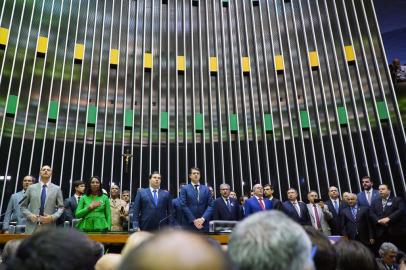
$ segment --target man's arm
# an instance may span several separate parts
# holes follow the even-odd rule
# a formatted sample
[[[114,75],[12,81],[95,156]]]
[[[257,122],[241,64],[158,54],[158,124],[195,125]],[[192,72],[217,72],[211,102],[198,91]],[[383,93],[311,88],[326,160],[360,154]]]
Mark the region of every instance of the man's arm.
[[[62,214],[64,210],[64,205],[62,192],[60,188],[58,186],[57,191],[56,206],[58,209],[52,216],[53,220],[56,221]]]
[[[188,223],[193,223],[196,218],[193,214],[189,208],[186,203],[187,203],[187,192],[186,188],[182,188],[180,194],[180,205],[183,212],[187,218]]]
[[[64,211],[63,216],[67,219],[63,220],[65,221],[67,220],[71,222],[72,221],[74,217],[74,213],[72,212],[71,203],[71,198],[67,198],[66,200],[65,198],[64,205]]]
[[[31,198],[32,189],[33,188],[29,187],[26,192],[25,194],[27,198],[23,201],[20,208],[21,212],[27,219],[27,220],[31,220],[31,218],[34,214],[28,209],[28,206],[30,202]]]
[[[214,202],[210,192],[211,191],[207,189],[207,207],[203,215],[203,217],[207,223],[211,220],[213,209],[213,202]]]
[[[133,228],[135,229],[139,229],[139,219],[141,204],[141,189],[138,189],[137,192],[136,196],[133,203],[133,215],[132,220]]]

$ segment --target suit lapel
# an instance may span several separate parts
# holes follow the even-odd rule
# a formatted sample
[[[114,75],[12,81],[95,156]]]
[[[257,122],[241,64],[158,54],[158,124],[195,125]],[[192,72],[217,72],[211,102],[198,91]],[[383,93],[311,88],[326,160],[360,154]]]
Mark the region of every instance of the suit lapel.
[[[72,196],[71,199],[71,204],[72,206],[71,207],[72,209],[76,209],[77,207],[77,203],[78,203],[75,196]]]
[[[147,194],[147,195],[149,198],[153,206],[154,205],[156,207],[152,194],[151,190],[149,189],[151,188],[146,188],[144,189]]]
[[[51,193],[53,188],[52,183],[49,183],[47,188],[46,189],[46,196],[44,208],[44,213],[45,211],[45,210],[47,207],[49,199],[50,196],[49,196]]]
[[[164,194],[163,190],[159,189],[158,192],[158,199],[157,206],[159,206],[163,198],[161,198],[165,195]]]

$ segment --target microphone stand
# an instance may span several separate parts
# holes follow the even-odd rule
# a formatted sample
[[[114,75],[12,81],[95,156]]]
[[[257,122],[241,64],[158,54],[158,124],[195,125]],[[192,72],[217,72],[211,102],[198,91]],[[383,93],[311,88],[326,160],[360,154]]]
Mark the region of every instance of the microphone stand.
[[[162,222],[163,222],[167,220],[174,215],[172,214],[167,215],[165,218],[164,218],[159,221],[159,225],[158,229],[160,232]]]

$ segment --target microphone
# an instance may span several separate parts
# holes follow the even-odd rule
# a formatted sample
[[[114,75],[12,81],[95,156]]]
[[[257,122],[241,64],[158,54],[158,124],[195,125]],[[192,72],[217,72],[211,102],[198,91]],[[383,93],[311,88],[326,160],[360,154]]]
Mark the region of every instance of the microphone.
[[[158,230],[162,229],[161,228],[162,221],[163,222],[167,220],[174,215],[172,213],[168,215],[164,218],[159,221],[159,226]]]

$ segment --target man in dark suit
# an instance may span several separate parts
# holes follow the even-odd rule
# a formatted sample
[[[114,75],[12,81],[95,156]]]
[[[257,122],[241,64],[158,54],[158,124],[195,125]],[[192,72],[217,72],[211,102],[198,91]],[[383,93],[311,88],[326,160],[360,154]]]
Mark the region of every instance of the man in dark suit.
[[[308,209],[305,203],[297,201],[297,197],[298,195],[297,191],[293,188],[289,188],[287,192],[288,200],[283,203],[284,209],[286,214],[301,225],[307,225],[311,226],[311,220],[308,211]]]
[[[373,180],[368,176],[364,176],[362,179],[362,183],[363,191],[362,191],[357,194],[358,204],[361,206],[370,207],[371,204],[374,200],[379,199],[379,193],[377,190],[373,189]]]
[[[189,171],[189,176],[191,183],[182,188],[180,194],[180,198],[181,206],[187,222],[186,227],[187,228],[195,231],[208,232],[209,228],[208,224],[211,218],[213,209],[213,201],[212,196],[210,191],[206,185],[200,184],[200,170],[197,168],[191,168]]]
[[[273,209],[283,211],[283,206],[282,202],[278,199],[274,197],[273,198],[274,189],[272,185],[268,184],[264,185],[264,197],[268,199],[272,202],[272,205]]]
[[[272,202],[266,198],[263,198],[263,188],[261,184],[255,184],[252,190],[253,192],[253,196],[245,202],[245,207],[244,205],[245,213],[245,217],[249,217],[248,216],[260,211],[268,210],[272,210],[273,209]]]
[[[357,196],[354,194],[349,194],[348,201],[348,207],[342,209],[340,215],[341,221],[342,235],[346,237],[351,240],[355,240],[359,241],[368,246],[372,245],[374,242],[374,236],[369,217],[369,209],[364,206],[359,206],[357,203]]]
[[[393,243],[402,250],[406,250],[406,217],[404,213],[405,204],[402,198],[398,197],[391,197],[391,192],[386,184],[381,184],[379,187],[379,191],[380,199],[373,201],[370,208],[370,214],[372,222],[374,226],[377,240],[377,247],[385,241],[389,241]]]
[[[182,210],[181,204],[180,201],[180,191],[185,185],[186,187],[186,183],[180,183],[179,190],[179,194],[178,198],[175,198],[172,200],[173,214],[174,225],[182,227],[187,224],[185,216]]]
[[[341,235],[342,232],[340,226],[341,224],[340,213],[342,209],[343,208],[347,206],[345,202],[341,201],[339,197],[339,193],[337,187],[333,186],[332,185],[329,189],[329,200],[326,201],[326,204],[330,212],[333,216],[333,218],[328,221],[328,223],[331,229],[331,234],[334,235]]]
[[[74,195],[64,200],[64,209],[65,209],[60,219],[62,224],[66,221],[72,222],[72,221],[75,217],[75,212],[79,201],[85,190],[85,184],[82,180],[78,180],[73,182],[75,193]]]
[[[240,209],[239,204],[236,199],[231,198],[230,195],[230,187],[229,185],[225,183],[220,185],[220,192],[221,196],[214,201],[213,212],[213,220],[218,220],[237,221],[241,220],[241,213]]]
[[[136,230],[154,231],[159,230],[163,226],[172,225],[173,223],[171,213],[172,215],[172,199],[168,191],[160,189],[161,179],[161,175],[155,170],[149,177],[149,182],[150,186],[147,188],[142,188],[138,189],[134,202],[133,215],[133,228]]]

